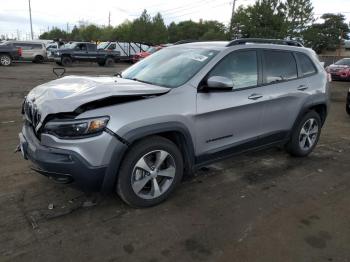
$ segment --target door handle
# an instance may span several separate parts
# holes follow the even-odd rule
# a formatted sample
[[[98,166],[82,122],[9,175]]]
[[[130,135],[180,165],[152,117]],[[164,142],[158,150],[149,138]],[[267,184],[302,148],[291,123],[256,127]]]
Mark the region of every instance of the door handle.
[[[306,90],[307,88],[308,90],[308,86],[304,85],[300,85],[297,89],[297,90],[302,91]]]
[[[247,98],[251,100],[256,100],[261,98],[264,96],[260,94],[252,94]]]

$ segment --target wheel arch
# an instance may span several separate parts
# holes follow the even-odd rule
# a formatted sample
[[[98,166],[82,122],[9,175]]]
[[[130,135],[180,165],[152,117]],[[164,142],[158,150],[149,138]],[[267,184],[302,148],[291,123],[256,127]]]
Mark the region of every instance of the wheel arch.
[[[185,169],[185,173],[191,172],[194,166],[195,160],[194,145],[191,134],[188,129],[184,124],[177,122],[167,122],[165,123],[154,124],[133,129],[124,135],[123,134],[123,138],[131,145],[140,140],[146,138],[150,136],[160,136],[168,139],[178,146],[183,156]]]
[[[121,137],[115,133],[114,136],[124,145],[122,150],[116,151],[113,158],[112,157],[113,161],[108,169],[104,179],[103,184],[101,190],[104,192],[112,192],[115,187],[120,166],[129,148],[135,143],[141,140],[151,136],[160,136],[168,139],[178,146],[182,154],[184,162],[184,169],[185,174],[192,172],[195,164],[194,145],[189,131],[185,125],[181,123],[177,122],[167,122],[165,123],[154,124],[133,129],[128,132]]]
[[[310,107],[309,110],[313,110],[318,113],[321,119],[322,125],[324,124],[327,116],[328,111],[327,110],[327,105],[322,103],[321,104],[317,104]]]
[[[323,125],[326,119],[328,111],[327,104],[325,103],[317,103],[315,104],[305,104],[295,120],[292,128],[290,133],[295,129],[299,122],[306,113],[310,111],[314,111],[319,114],[319,117],[320,115],[322,125]]]

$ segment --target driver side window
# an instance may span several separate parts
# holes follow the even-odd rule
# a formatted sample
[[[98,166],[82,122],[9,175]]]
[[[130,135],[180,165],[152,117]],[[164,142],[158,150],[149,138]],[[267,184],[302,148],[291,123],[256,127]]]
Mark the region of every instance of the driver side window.
[[[214,76],[221,76],[229,79],[232,81],[234,89],[238,89],[257,86],[258,82],[257,57],[257,52],[249,50],[250,51],[239,51],[233,52],[229,54],[220,61],[209,74],[207,78]]]

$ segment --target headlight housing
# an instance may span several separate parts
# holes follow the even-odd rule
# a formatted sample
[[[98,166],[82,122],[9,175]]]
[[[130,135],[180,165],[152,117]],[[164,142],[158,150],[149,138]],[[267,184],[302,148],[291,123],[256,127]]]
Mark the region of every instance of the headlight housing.
[[[75,138],[82,138],[97,135],[103,132],[105,129],[109,120],[108,115],[103,117],[92,118],[86,119],[64,120],[54,120],[47,123],[43,128],[42,133],[50,134],[56,136],[60,138],[70,139]]]

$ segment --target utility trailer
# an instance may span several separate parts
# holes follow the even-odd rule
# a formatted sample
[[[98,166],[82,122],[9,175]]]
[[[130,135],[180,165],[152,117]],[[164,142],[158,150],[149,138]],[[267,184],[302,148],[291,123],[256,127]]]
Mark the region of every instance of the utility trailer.
[[[98,45],[98,49],[101,49],[113,51],[119,51],[120,55],[118,59],[120,61],[132,61],[133,56],[138,53],[146,51],[150,46],[151,45],[141,43],[131,42],[130,42],[108,41],[110,42],[102,42]]]

